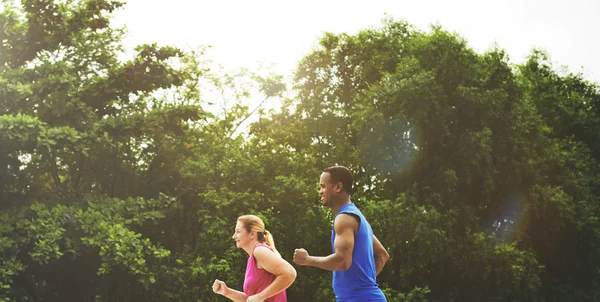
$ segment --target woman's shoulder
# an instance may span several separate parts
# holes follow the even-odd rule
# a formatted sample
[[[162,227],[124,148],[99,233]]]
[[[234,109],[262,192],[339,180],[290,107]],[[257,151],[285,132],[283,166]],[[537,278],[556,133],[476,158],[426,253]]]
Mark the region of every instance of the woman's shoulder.
[[[253,253],[253,255],[256,260],[256,264],[257,268],[261,268],[262,270],[264,264],[269,263],[277,263],[279,258],[282,258],[279,254],[272,250],[272,248],[267,245],[263,244],[262,244],[255,246]]]
[[[270,260],[274,258],[279,258],[281,257],[278,252],[277,252],[271,247],[265,244],[259,244],[254,248],[253,255],[257,260],[265,259]]]
[[[258,250],[259,253],[268,252],[272,253],[274,252],[272,248],[266,244],[262,243],[259,243],[254,247],[253,254],[256,254]]]

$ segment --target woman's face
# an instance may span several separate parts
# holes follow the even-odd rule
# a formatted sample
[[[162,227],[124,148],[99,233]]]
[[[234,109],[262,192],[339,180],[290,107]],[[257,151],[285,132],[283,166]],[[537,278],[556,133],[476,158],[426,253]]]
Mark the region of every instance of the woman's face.
[[[232,237],[235,240],[237,249],[238,248],[242,248],[250,245],[254,239],[255,236],[254,236],[253,232],[249,232],[244,228],[242,223],[239,220],[236,225],[234,233]]]

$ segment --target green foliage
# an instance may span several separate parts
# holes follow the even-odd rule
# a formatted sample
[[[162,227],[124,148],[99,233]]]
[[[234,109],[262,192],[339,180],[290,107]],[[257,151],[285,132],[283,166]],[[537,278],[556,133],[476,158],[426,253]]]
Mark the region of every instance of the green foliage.
[[[600,299],[600,219],[600,89],[579,75],[556,72],[544,52],[535,50],[523,65],[511,64],[503,50],[494,48],[480,54],[470,49],[466,40],[437,26],[425,33],[404,22],[385,19],[381,26],[352,35],[324,33],[319,46],[299,62],[289,99],[282,76],[244,71],[224,75],[210,69],[201,49],[194,53],[156,44],[140,45],[131,61],[118,61],[123,30],[109,27],[110,13],[124,5],[118,1],[90,0],[82,1],[23,1],[20,6],[6,5],[0,16],[0,237],[0,301],[221,301],[209,288],[216,277],[241,290],[247,256],[230,241],[237,216],[251,213],[262,217],[284,259],[291,261],[294,248],[305,247],[313,255],[329,255],[332,213],[319,205],[317,182],[322,168],[343,163],[354,172],[356,188],[353,198],[392,257],[377,280],[390,301],[594,301]],[[333,301],[330,272],[297,266],[298,278],[288,290],[289,301]],[[281,100],[281,110],[268,112],[244,105],[244,99]],[[210,90],[219,91],[223,100],[211,97]],[[222,100],[221,112],[213,109]]]

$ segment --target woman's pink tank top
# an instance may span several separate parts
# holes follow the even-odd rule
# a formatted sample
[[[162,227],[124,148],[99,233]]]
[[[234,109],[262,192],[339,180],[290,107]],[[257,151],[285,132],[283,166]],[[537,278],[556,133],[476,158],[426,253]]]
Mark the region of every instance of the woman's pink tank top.
[[[273,282],[276,276],[272,274],[263,269],[257,268],[256,261],[254,256],[254,249],[252,255],[248,258],[244,283],[243,288],[244,293],[248,296],[252,296],[261,292]],[[287,302],[286,290],[285,290],[264,301],[266,302]],[[263,246],[268,248],[273,251],[270,247],[265,244],[260,243],[255,246],[255,250],[259,246]]]

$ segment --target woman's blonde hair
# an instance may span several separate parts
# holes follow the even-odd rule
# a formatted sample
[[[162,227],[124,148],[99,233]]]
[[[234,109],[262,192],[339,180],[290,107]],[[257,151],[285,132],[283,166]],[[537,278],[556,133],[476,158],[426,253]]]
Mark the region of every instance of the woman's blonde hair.
[[[253,215],[244,215],[239,217],[238,217],[237,221],[241,222],[244,228],[248,233],[252,232],[252,230],[256,231],[258,238],[258,242],[264,243],[270,247],[276,252],[277,252],[272,234],[268,231],[265,228],[264,222],[257,216]]]

